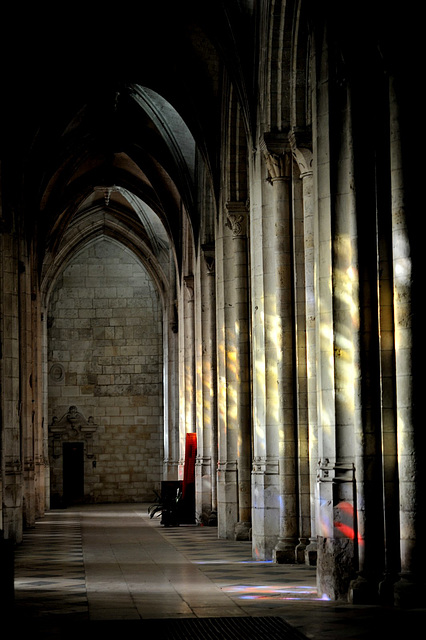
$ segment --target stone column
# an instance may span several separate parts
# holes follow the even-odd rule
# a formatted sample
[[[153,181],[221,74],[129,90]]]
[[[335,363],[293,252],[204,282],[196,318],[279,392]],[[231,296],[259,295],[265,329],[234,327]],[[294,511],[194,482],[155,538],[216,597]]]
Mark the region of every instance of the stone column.
[[[30,274],[27,256],[23,254],[26,249],[22,249],[19,264],[19,275],[18,282],[20,323],[19,321],[20,371],[20,425],[22,441],[23,461],[23,519],[26,527],[32,527],[35,523],[35,441],[32,386],[34,382],[32,369],[33,365],[31,295]]]
[[[194,310],[194,276],[190,274],[184,277],[184,281],[186,293],[186,302],[184,310],[185,351],[184,360],[185,399],[185,418],[186,432],[195,432],[195,360],[194,356],[195,332],[194,322],[195,317]]]
[[[164,453],[163,480],[178,480],[179,450],[179,410],[178,383],[178,345],[179,329],[176,291],[174,290],[170,295],[166,316],[166,320],[163,324],[164,382]]]
[[[4,538],[20,543],[22,539],[22,473],[21,440],[19,417],[19,358],[20,354],[19,343],[18,265],[16,240],[12,234],[2,230],[0,237],[1,283],[0,295],[1,313],[0,335],[1,341],[0,378],[1,384],[1,466],[3,483],[2,504],[2,526],[4,533]]]
[[[40,427],[42,431],[42,444],[40,445],[41,453],[45,462],[44,467],[44,476],[45,500],[46,508],[49,508],[51,504],[51,490],[50,469],[49,448],[48,425],[49,406],[48,399],[48,330],[47,325],[48,313],[45,292],[41,294],[40,335],[40,341],[41,377],[40,381],[41,397],[41,405],[40,410],[41,414]]]
[[[199,415],[197,421],[198,443],[196,470],[196,505],[198,519],[204,524],[217,524],[217,421],[216,346],[216,313],[214,245],[210,246],[204,245],[202,248],[200,268],[201,272],[201,302],[199,334],[201,345],[201,361],[196,368],[200,368],[199,377]]]
[[[294,563],[296,546],[298,541],[297,465],[297,444],[295,430],[294,383],[294,351],[293,347],[294,331],[292,284],[292,270],[290,188],[292,158],[287,139],[267,138],[263,149],[274,196],[274,232],[275,288],[275,317],[273,321],[275,327],[277,392],[276,405],[278,436],[278,452],[280,487],[280,521],[279,540],[273,552],[273,559],[279,563]]]
[[[306,361],[308,420],[308,442],[310,486],[310,520],[309,543],[305,549],[305,563],[311,565],[315,565],[317,554],[316,509],[318,444],[317,421],[316,341],[315,332],[316,315],[315,290],[315,239],[314,216],[313,172],[312,167],[313,157],[310,140],[312,136],[310,132],[292,130],[290,137],[291,146],[294,158],[298,165],[302,184],[303,209],[305,301],[306,343]]]
[[[356,263],[353,259],[354,212],[349,181],[353,171],[344,152],[348,150],[340,137],[346,106],[345,100],[336,100],[333,104],[334,128],[330,132],[331,92],[337,88],[330,86],[328,44],[325,35],[316,63],[311,65],[312,93],[312,118],[315,252],[316,336],[318,435],[318,476],[316,525],[318,537],[317,562],[317,587],[320,595],[326,595],[333,600],[347,598],[348,584],[354,572],[354,538],[356,534],[356,506],[354,452],[354,404],[356,371],[354,355],[354,329],[357,320],[356,275]]]
[[[379,586],[380,601],[390,604],[394,601],[394,584],[398,578],[400,566],[398,467],[397,416],[396,405],[395,346],[392,245],[392,220],[389,214],[389,190],[390,178],[387,162],[383,162],[378,172],[378,273],[378,289],[379,325],[378,334],[380,346],[381,406],[381,419],[382,429],[381,434],[383,494],[384,538],[384,577]]]
[[[218,477],[218,516],[219,536],[231,539],[248,537],[251,517],[251,415],[249,393],[248,287],[246,226],[247,220],[247,208],[245,203],[228,203],[223,213],[223,222],[217,233],[216,254],[218,271],[217,275],[218,341],[217,349],[218,357],[218,421],[220,426],[218,434],[219,448]]]
[[[422,467],[424,454],[424,422],[422,409],[415,407],[420,394],[424,394],[424,389],[416,389],[417,382],[414,375],[416,364],[415,343],[416,301],[415,296],[421,294],[422,279],[415,271],[414,254],[411,244],[407,199],[402,153],[399,115],[393,85],[390,92],[391,115],[391,173],[393,261],[396,362],[396,390],[398,453],[400,542],[401,573],[399,582],[395,584],[394,595],[395,603],[400,606],[423,606],[425,595],[425,564],[422,540],[424,531],[422,505],[424,498],[422,487],[424,472]],[[416,275],[419,280],[419,290],[415,291]],[[424,367],[424,362],[416,366]],[[412,209],[410,215],[416,214]]]
[[[270,318],[275,317],[275,303],[273,278],[274,266],[273,232],[274,226],[273,194],[271,186],[264,178],[265,169],[263,154],[255,152],[251,157],[250,230],[250,269],[252,321],[253,417],[252,521],[253,557],[258,560],[270,560],[279,534],[279,515],[280,511],[278,457],[278,434],[279,430],[276,412],[277,389],[275,336],[273,323]]]
[[[238,434],[238,427],[236,411],[235,350],[235,337],[233,328],[234,314],[231,304],[233,285],[233,239],[225,218],[226,212],[222,210],[219,219],[216,234],[217,330],[218,399],[218,465],[217,482],[218,532],[219,538],[234,539],[235,535],[235,526],[239,519],[238,510],[238,472],[237,468]]]
[[[358,508],[355,478],[363,475],[362,430],[356,423],[360,415],[360,385],[359,286],[356,214],[353,181],[353,153],[350,118],[345,94],[335,95],[340,88],[329,86],[324,79],[317,95],[319,101],[313,139],[317,141],[315,169],[317,203],[316,218],[318,240],[316,257],[317,273],[318,442],[319,459],[318,478],[318,540],[317,575],[318,591],[333,600],[346,599],[350,581],[356,569],[358,532],[357,513]],[[340,135],[332,137],[329,127],[330,109],[330,92],[333,99],[335,130]],[[331,163],[332,152],[335,152],[335,161]],[[355,469],[355,458],[359,466]]]
[[[230,367],[234,368],[233,374],[234,384],[234,405],[232,419],[236,419],[237,427],[237,462],[238,484],[238,522],[235,533],[236,539],[248,539],[251,525],[251,422],[250,389],[249,334],[247,233],[247,222],[248,212],[247,205],[242,202],[227,202],[228,227],[232,230],[232,247],[233,259],[232,263],[233,279],[230,320],[230,336],[233,346],[230,355]]]
[[[42,339],[43,335],[40,291],[37,272],[35,266],[33,266],[32,303],[31,307],[32,315],[32,348],[33,358],[31,384],[33,403],[32,419],[33,423],[34,439],[35,488],[35,515],[37,519],[42,516],[48,506],[46,488],[46,469],[48,466],[48,456],[45,452],[45,440],[47,445],[47,434],[45,434],[43,419],[42,348]]]
[[[180,357],[181,373],[180,411],[179,440],[179,479],[183,479],[184,462],[186,441],[186,434],[195,432],[195,351],[194,347],[195,343],[195,328],[194,323],[195,319],[194,306],[194,278],[193,274],[187,274],[183,279],[183,285],[181,294],[182,310],[180,317],[183,321],[183,331],[180,335],[180,340],[181,358]]]

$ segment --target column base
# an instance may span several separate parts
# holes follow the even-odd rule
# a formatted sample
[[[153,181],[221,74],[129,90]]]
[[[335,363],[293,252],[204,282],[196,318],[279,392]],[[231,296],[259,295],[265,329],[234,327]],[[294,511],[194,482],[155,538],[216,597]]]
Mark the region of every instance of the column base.
[[[275,547],[273,551],[273,561],[278,564],[297,564],[296,553],[296,541],[292,540],[280,540]]]
[[[348,602],[357,605],[367,605],[378,604],[379,598],[378,579],[368,578],[360,574],[357,578],[350,583],[348,593]]]
[[[35,475],[36,479],[35,504],[35,518],[37,519],[43,516],[45,512],[46,508],[46,467],[43,461],[39,461],[41,462],[36,462],[36,471]]]
[[[317,545],[316,540],[315,542],[311,542],[306,546],[304,557],[305,555],[305,564],[309,566],[316,566],[317,564]]]
[[[23,479],[24,492],[23,507],[23,516],[25,528],[31,528],[35,526],[36,514],[36,507],[35,498],[36,494],[35,487],[35,476],[33,467],[24,470]]]
[[[202,526],[217,526],[217,513],[209,508],[204,508],[200,514],[196,513],[196,519],[198,523]]]
[[[247,541],[251,540],[251,522],[237,522],[235,526],[235,540],[241,541],[242,540]]]
[[[277,459],[259,458],[254,459],[252,477],[252,508],[251,517],[252,525],[253,559],[272,561],[273,551],[279,538],[280,527],[279,468]]]
[[[317,579],[317,588],[319,597],[325,596],[332,601],[343,601],[347,602],[349,587],[356,572],[354,557],[353,541],[346,538],[325,538],[318,536]]]
[[[234,530],[239,518],[238,503],[237,470],[235,462],[224,462],[218,464],[217,499],[218,533],[218,538],[231,540],[235,539],[235,535]]]
[[[394,600],[394,590],[395,584],[399,579],[397,575],[386,574],[383,579],[378,585],[379,599],[382,604],[388,606],[393,606]]]
[[[174,461],[166,460],[163,463],[163,479],[173,481],[178,480],[179,474],[179,467],[178,462]]]
[[[305,564],[305,552],[309,541],[305,538],[301,539],[300,539],[295,549],[295,554],[296,562],[299,564]]]
[[[4,500],[2,512],[2,516],[4,535],[6,539],[10,540],[15,544],[22,542],[23,532],[23,476],[18,464],[6,466],[5,480],[3,484],[3,496]]]
[[[217,526],[218,522],[217,516],[217,512],[213,510],[212,510],[208,517],[208,520],[207,525],[210,526]]]
[[[422,580],[410,574],[402,574],[399,580],[394,584],[394,606],[403,609],[411,609],[423,607],[426,600],[426,584],[424,578]]]
[[[195,465],[195,495],[196,517],[197,521],[204,526],[208,524],[208,519],[212,509],[211,503],[212,489],[212,485],[210,473],[211,465],[211,459],[204,457],[197,457]]]

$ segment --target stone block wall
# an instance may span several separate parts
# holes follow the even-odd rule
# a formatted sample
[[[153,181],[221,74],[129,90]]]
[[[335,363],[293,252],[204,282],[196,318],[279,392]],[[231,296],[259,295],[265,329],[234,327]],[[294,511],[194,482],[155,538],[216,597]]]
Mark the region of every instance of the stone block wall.
[[[61,502],[63,495],[63,442],[84,442],[84,502],[131,502],[153,500],[153,488],[158,489],[161,479],[163,455],[162,322],[161,303],[153,282],[142,264],[125,248],[105,238],[89,246],[72,259],[58,280],[50,298],[48,318],[48,394],[49,426],[55,417],[60,421],[72,405],[87,420],[91,417],[96,428],[89,435],[70,424],[57,435],[55,445],[49,428],[49,450],[51,470],[51,503]]]

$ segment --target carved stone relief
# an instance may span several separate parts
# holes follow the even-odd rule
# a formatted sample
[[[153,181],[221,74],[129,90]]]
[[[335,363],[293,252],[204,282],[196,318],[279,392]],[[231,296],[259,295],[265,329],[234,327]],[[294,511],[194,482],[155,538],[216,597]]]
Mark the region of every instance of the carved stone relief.
[[[79,412],[76,406],[70,406],[67,412],[59,419],[54,415],[52,422],[49,426],[49,439],[52,439],[52,454],[53,458],[59,458],[62,454],[62,441],[67,440],[76,439],[85,441],[85,450],[87,458],[93,458],[92,445],[92,435],[98,429],[91,415],[87,420],[83,414]]]

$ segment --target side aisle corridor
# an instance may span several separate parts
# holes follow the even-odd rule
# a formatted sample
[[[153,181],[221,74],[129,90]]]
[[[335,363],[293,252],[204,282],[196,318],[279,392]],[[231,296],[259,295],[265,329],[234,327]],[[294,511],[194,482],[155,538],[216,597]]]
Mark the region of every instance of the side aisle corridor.
[[[412,4],[326,0],[167,0],[138,3],[116,11],[71,7],[64,18],[37,3],[30,12],[10,2],[3,17],[0,140],[0,609],[28,627],[27,639],[84,635],[116,632],[202,640],[247,638],[329,640],[381,640],[402,624],[401,638],[426,622],[426,554],[424,550],[426,500],[424,395],[426,386],[425,287],[424,185],[417,168],[423,166],[420,143],[423,39],[416,31],[423,23]],[[185,513],[178,528],[165,529],[146,512],[154,493],[168,501],[169,493]]]
[[[252,560],[250,542],[237,542],[217,539],[217,528],[192,525],[169,528],[161,527],[159,519],[149,519],[146,503],[129,505],[94,505],[51,511],[25,534],[23,543],[15,551],[15,618],[24,633],[29,627],[33,636],[44,638],[93,637],[96,631],[113,630],[118,633],[154,632],[158,638],[261,638],[341,640],[375,638],[377,633],[416,621],[418,615],[424,620],[424,611],[399,612],[372,606],[362,607],[319,600],[316,593],[314,568],[298,565],[284,565]]]

